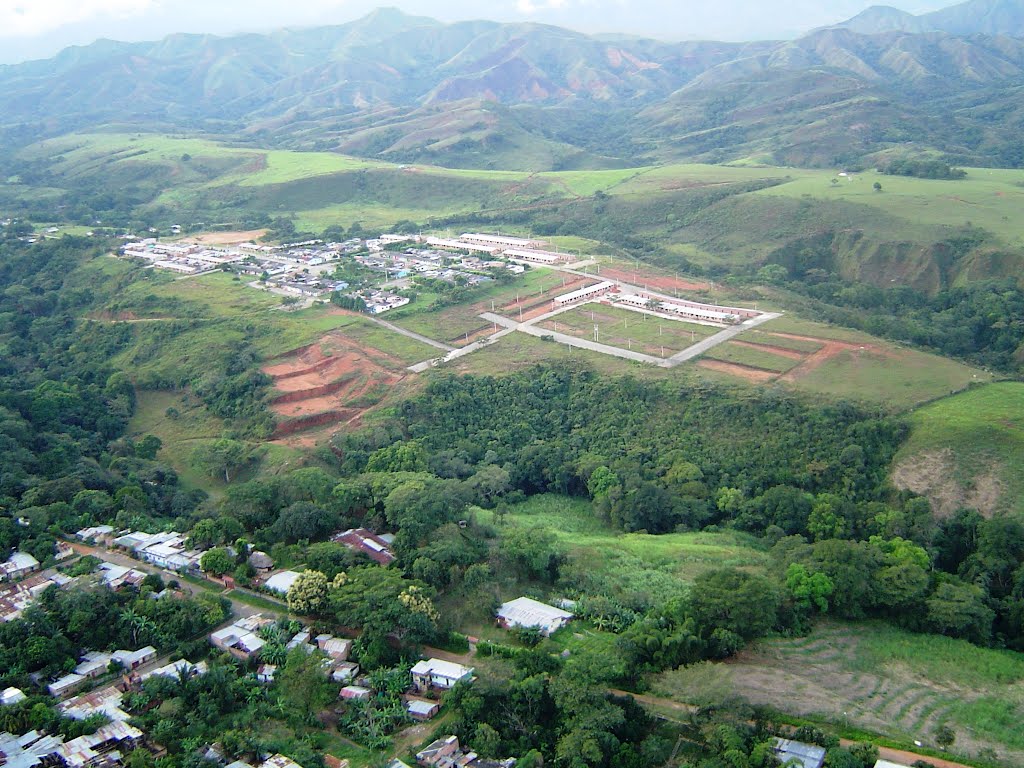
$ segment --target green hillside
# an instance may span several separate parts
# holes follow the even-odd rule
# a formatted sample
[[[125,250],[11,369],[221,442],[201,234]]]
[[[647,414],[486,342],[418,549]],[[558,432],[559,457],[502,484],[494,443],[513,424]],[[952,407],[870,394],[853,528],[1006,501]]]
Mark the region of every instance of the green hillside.
[[[1024,384],[1017,382],[1001,382],[973,389],[924,407],[911,414],[912,433],[895,462],[894,480],[899,485],[929,496],[942,514],[949,514],[961,506],[974,507],[986,515],[1008,510],[1024,514],[1024,481],[1019,468],[1024,465]]]

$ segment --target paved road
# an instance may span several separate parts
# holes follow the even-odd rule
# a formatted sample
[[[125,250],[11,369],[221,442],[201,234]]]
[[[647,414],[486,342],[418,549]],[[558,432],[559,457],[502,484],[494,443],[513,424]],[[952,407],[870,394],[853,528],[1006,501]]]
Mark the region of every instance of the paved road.
[[[749,319],[739,325],[730,327],[687,348],[669,358],[669,367],[673,367],[681,363],[702,355],[714,347],[727,341],[750,329],[782,316],[777,313],[767,313],[755,318]]]

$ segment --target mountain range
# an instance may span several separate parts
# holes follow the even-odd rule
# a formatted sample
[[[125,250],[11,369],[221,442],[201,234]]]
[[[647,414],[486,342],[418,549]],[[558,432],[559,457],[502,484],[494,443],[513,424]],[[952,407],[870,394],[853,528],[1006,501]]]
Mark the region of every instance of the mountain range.
[[[973,0],[921,17],[877,6],[838,26],[814,31],[794,41],[669,43],[629,37],[595,37],[548,25],[469,22],[447,24],[385,8],[347,25],[227,37],[176,34],[157,42],[125,43],[104,40],[63,51],[54,58],[0,68],[0,140],[9,148],[67,132],[115,127],[164,132],[215,134],[237,143],[337,151],[404,162],[536,170],[576,167],[608,167],[683,158],[719,162],[740,160],[805,165],[854,164],[894,152],[940,152],[955,162],[1001,165],[1024,164],[1020,131],[1024,114],[1024,0]]]

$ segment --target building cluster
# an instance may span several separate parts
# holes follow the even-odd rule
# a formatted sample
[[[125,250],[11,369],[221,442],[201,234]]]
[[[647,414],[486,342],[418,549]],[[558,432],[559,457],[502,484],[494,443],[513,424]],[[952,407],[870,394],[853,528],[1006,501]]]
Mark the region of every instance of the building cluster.
[[[0,621],[8,622],[19,618],[25,609],[30,605],[44,592],[51,586],[63,587],[74,580],[59,573],[55,573],[34,574],[15,582],[0,583]]]
[[[436,740],[416,754],[416,758],[419,765],[429,768],[513,768],[518,761],[514,758],[499,760],[481,758],[474,752],[465,749],[461,746],[457,736],[451,735]]]
[[[113,539],[113,545],[129,550],[138,558],[167,569],[182,572],[195,571],[199,569],[199,563],[202,553],[186,546],[188,536],[173,531],[169,532],[149,533],[129,531]],[[77,536],[81,537],[81,531]]]
[[[0,582],[20,579],[39,569],[40,563],[33,555],[24,552],[14,551],[6,561],[0,563]]]
[[[465,233],[455,239],[447,238],[425,238],[426,244],[433,248],[482,254],[493,258],[501,256],[508,260],[546,265],[551,265],[573,261],[573,255],[545,249],[547,242],[539,240],[478,233]]]
[[[110,653],[94,651],[87,652],[81,657],[80,662],[73,671],[50,683],[47,687],[48,692],[56,698],[62,698],[79,690],[91,681],[106,674],[110,669],[112,664],[129,673],[156,658],[157,650],[150,645],[136,650],[117,650]]]
[[[721,306],[679,299],[668,299],[642,294],[625,294],[617,283],[606,281],[602,281],[553,298],[553,308],[558,309],[594,301],[607,301],[616,306],[632,310],[646,311],[670,317],[720,325],[732,325],[740,323],[747,319],[760,316],[760,312],[751,309]]]
[[[124,256],[141,259],[151,263],[154,267],[183,274],[194,274],[222,268],[226,264],[239,260],[244,255],[222,249],[207,247],[197,243],[182,242],[178,243],[161,243],[155,238],[147,238],[130,242],[123,246],[121,251]]]
[[[143,745],[144,733],[128,723],[129,716],[122,708],[122,693],[114,687],[109,687],[63,702],[59,707],[62,714],[73,719],[83,720],[100,713],[109,721],[92,734],[79,737],[66,742],[58,735],[44,735],[35,730],[19,736],[0,732],[0,763],[7,768],[114,768],[121,765],[125,754]]]

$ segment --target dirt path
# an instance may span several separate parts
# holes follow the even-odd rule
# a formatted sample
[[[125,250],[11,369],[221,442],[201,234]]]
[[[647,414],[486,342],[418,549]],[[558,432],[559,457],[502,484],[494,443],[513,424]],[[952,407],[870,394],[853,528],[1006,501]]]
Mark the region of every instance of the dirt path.
[[[753,383],[767,383],[775,380],[779,374],[774,372],[706,358],[697,361],[699,367],[739,377]]]

